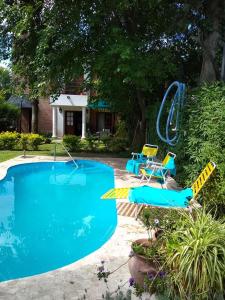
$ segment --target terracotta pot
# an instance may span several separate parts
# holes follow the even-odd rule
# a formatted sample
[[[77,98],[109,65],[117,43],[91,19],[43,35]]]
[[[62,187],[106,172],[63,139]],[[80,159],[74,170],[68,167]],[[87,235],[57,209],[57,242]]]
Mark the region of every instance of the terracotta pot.
[[[131,277],[133,277],[135,282],[139,284],[141,286],[143,286],[144,282],[144,278],[146,277],[147,273],[151,273],[156,276],[157,271],[157,267],[155,263],[144,256],[138,254],[134,254],[131,258],[128,263],[129,270],[131,275]],[[147,239],[139,239],[134,242],[135,244],[139,244],[143,246],[144,247],[151,247],[152,243],[155,241],[151,241]]]

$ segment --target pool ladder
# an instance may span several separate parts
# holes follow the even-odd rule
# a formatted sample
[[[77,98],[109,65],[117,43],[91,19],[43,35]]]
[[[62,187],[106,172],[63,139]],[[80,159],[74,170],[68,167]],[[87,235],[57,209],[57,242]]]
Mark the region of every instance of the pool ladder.
[[[65,151],[71,159],[74,164],[76,167],[77,169],[78,167],[78,165],[71,155],[67,149],[64,145],[65,144],[61,143],[62,146]],[[54,152],[54,161],[56,161],[56,156],[57,144],[59,143],[55,143]]]

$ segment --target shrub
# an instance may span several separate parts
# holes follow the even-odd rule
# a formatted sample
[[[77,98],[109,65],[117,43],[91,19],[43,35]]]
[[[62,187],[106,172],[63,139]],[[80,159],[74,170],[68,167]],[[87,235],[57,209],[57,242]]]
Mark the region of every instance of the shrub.
[[[17,121],[17,119],[19,115],[19,109],[15,106],[13,105],[2,101],[1,103],[0,101],[0,127],[1,131],[14,130],[16,129]]]
[[[176,209],[172,209],[155,207],[145,207],[139,215],[138,217],[148,231],[152,229],[163,231],[173,230],[176,226],[177,221],[179,218],[180,214],[180,210]]]
[[[196,299],[200,300],[207,299],[223,299],[222,295],[225,287],[225,233],[225,222],[213,219],[212,215],[201,210],[195,211],[193,215],[187,213],[183,213],[176,230],[165,235],[165,253],[167,267],[172,276],[171,282],[172,286],[171,292],[175,295],[179,295],[181,299]],[[173,295],[171,299],[174,299]]]
[[[29,140],[28,138],[29,134],[23,133],[20,134],[19,145],[21,146],[22,150],[28,150]]]
[[[75,152],[80,150],[80,137],[73,135],[65,135],[63,138],[63,143],[67,149],[67,150],[71,152]]]
[[[86,151],[95,151],[96,149],[96,139],[91,136],[89,136],[85,139],[85,143],[83,149]]]
[[[15,146],[18,140],[19,136],[20,135],[16,132],[9,132],[8,131],[0,133],[0,149],[3,150],[12,150]]]
[[[52,140],[52,133],[51,132],[47,132],[47,134],[45,131],[44,133],[40,133],[44,140],[45,145],[46,144],[50,144]]]
[[[31,133],[32,134],[28,134],[28,139],[29,145],[32,150],[38,150],[38,146],[42,144],[43,143],[45,139],[40,135],[39,134],[35,134]]]
[[[181,178],[182,185],[190,185],[198,175],[206,164],[211,160],[217,164],[217,168],[214,176],[208,182],[201,192],[202,198],[208,210],[212,210],[217,212],[217,216],[223,216],[225,212],[225,205],[224,201],[225,197],[225,136],[224,132],[225,126],[225,85],[221,83],[216,83],[209,85],[204,85],[193,92],[191,96],[187,99],[183,122],[182,137],[177,149],[175,150],[178,155],[177,159],[178,173],[177,178]]]
[[[117,137],[123,139],[127,139],[128,136],[127,131],[126,125],[124,121],[122,120],[117,120],[116,127],[115,137]]]
[[[21,133],[20,135],[19,144],[22,148],[22,150],[28,150],[29,147],[32,150],[38,150],[38,146],[42,144],[44,142],[44,138],[40,135],[39,134],[27,133]]]
[[[112,152],[119,152],[126,151],[127,149],[128,143],[127,139],[114,137],[109,141],[108,148],[109,146],[109,151]]]
[[[105,136],[101,138],[101,140],[104,146],[104,150],[107,152],[109,152],[110,147],[111,143],[111,142],[113,138],[112,136]]]

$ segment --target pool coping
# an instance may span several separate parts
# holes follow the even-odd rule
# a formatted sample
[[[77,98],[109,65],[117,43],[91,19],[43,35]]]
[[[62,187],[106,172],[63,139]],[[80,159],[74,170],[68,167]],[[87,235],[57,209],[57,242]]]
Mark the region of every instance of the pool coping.
[[[99,281],[97,277],[97,266],[101,264],[101,261],[105,261],[105,265],[111,270],[116,268],[128,260],[131,242],[136,239],[146,237],[146,232],[142,225],[135,219],[118,215],[117,226],[113,235],[108,241],[95,251],[81,259],[73,263],[58,269],[37,275],[14,280],[7,281],[0,283],[0,298],[5,300],[18,299],[28,300],[33,299],[79,299],[85,294],[87,299],[102,299],[102,295],[107,289],[103,281]],[[140,182],[137,178],[131,177],[124,169],[126,159],[89,157],[82,157],[81,159],[95,160],[114,167],[115,177],[115,185],[121,187],[134,185],[139,186]],[[53,162],[52,158],[45,156],[19,156],[4,162],[0,163],[0,180],[6,176],[8,168],[20,164],[36,162]],[[125,291],[130,288],[128,282],[129,272],[126,263],[119,271],[112,274],[108,284],[110,290],[114,290],[119,285],[124,284],[123,289]],[[68,161],[71,159],[64,157],[59,157],[57,161]],[[133,295],[131,299],[137,299]]]

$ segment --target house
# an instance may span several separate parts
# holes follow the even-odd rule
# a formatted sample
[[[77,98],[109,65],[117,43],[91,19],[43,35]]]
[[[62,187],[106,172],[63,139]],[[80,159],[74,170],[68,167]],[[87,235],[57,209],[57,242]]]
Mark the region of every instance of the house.
[[[93,134],[102,132],[115,133],[116,113],[112,112],[108,104],[104,100],[99,100],[94,103],[89,103],[89,95],[81,90],[82,80],[79,79],[66,86],[63,92],[55,100],[54,96],[49,98],[51,99],[43,98],[39,100],[38,111],[38,129],[39,133],[47,133],[53,135],[51,136],[60,138],[67,134],[71,134],[81,136],[81,138],[86,138],[87,132]],[[32,111],[31,103],[26,98],[18,97],[14,97],[10,101],[21,108],[21,116],[18,125],[18,131],[25,132],[31,132],[31,126]]]

